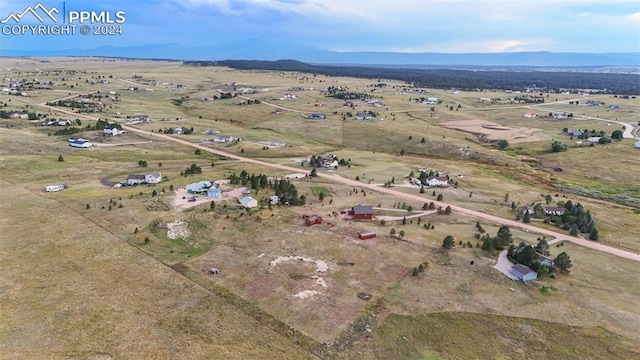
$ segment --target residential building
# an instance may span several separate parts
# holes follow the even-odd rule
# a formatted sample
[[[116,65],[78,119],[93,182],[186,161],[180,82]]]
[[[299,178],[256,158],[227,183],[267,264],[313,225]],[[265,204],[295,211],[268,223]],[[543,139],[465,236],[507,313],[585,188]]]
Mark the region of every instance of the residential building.
[[[550,267],[554,267],[554,260],[551,258],[547,256],[540,253],[536,253],[537,260],[544,265]]]
[[[186,189],[189,194],[202,194],[207,193],[208,189],[212,187],[212,182],[205,180],[201,181],[187,185]]]
[[[149,184],[156,184],[161,182],[162,178],[160,173],[156,171],[154,171],[150,173],[145,175],[145,182]]]
[[[107,127],[106,126],[103,130],[103,136],[107,137],[116,136],[124,133],[125,131],[115,126],[111,128]]]
[[[564,215],[564,214],[566,210],[564,207],[544,207],[543,210],[545,215],[553,215],[560,216]]]
[[[440,176],[436,177],[430,176],[432,177],[427,177],[426,182],[427,185],[431,187],[447,187],[448,185],[448,178]]]
[[[129,185],[135,185],[144,184],[146,181],[146,176],[144,175],[131,174],[127,176],[126,183]]]
[[[93,146],[94,146],[94,144],[87,141],[75,141],[69,143],[69,146],[80,148],[89,148]]]
[[[531,215],[535,215],[535,209],[529,206],[525,206],[521,208],[522,214],[527,214],[527,213]]]

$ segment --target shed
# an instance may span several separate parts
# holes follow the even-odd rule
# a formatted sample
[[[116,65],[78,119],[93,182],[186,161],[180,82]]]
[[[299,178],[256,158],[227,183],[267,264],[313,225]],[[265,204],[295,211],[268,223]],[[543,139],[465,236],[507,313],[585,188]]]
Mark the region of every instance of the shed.
[[[537,273],[525,265],[521,264],[516,264],[511,267],[511,271],[510,272],[520,280],[524,281],[524,282],[537,279]]]
[[[240,205],[246,208],[254,208],[258,206],[258,204],[257,200],[251,197],[243,197],[239,199],[239,203],[242,204]]]
[[[368,231],[366,232],[359,232],[358,234],[358,238],[363,240],[365,239],[369,239],[374,238],[378,235],[374,232],[372,231]]]
[[[219,274],[219,270],[218,269],[214,267],[215,268],[211,268],[210,270],[210,274]]]
[[[317,215],[313,215],[306,218],[305,222],[307,226],[311,226],[317,224],[321,224],[323,220],[321,216]]]

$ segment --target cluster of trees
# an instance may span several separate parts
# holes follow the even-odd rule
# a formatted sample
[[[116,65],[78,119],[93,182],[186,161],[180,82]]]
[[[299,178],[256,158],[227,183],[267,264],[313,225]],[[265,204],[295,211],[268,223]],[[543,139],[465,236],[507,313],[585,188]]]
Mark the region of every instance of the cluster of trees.
[[[298,196],[297,190],[294,185],[288,180],[275,180],[272,187],[275,191],[275,195],[279,197],[279,202],[284,205],[301,206],[305,204],[306,200],[306,196],[302,195]]]
[[[481,246],[483,250],[492,252],[495,250],[500,251],[505,249],[512,244],[513,240],[512,235],[508,226],[503,226],[499,228],[495,237],[485,234],[479,239],[483,241],[482,246]]]
[[[640,94],[640,75],[632,74],[588,73],[575,72],[509,71],[489,70],[483,71],[444,69],[381,68],[372,66],[347,66],[313,65],[293,60],[262,61],[258,60],[226,60],[222,61],[185,61],[185,64],[193,66],[227,66],[235,69],[248,70],[252,69],[263,70],[295,71],[334,76],[342,76],[373,79],[378,79],[381,73],[385,73],[385,78],[403,81],[418,86],[444,89],[457,88],[463,90],[488,89],[508,89],[524,91],[534,82],[539,89],[545,89],[556,92],[570,84],[576,89],[606,89],[610,93],[635,95]]]
[[[566,144],[559,142],[560,141],[553,140],[551,146],[551,152],[563,152],[567,150],[568,148]]]
[[[592,215],[589,210],[585,211],[583,207],[580,203],[574,205],[570,200],[565,203],[559,202],[558,205],[565,208],[565,213],[561,216],[550,215],[544,220],[548,223],[553,223],[565,230],[569,230],[571,235],[575,236],[580,233],[585,234],[589,234],[589,239],[597,241],[599,237],[597,227],[595,226],[595,222]]]
[[[220,95],[214,95],[214,100],[219,99],[228,99],[232,98],[236,96],[236,94],[233,94],[229,92],[225,93],[221,93]]]
[[[165,129],[159,128],[158,131],[158,133],[169,134],[173,134],[174,132],[174,128],[163,128]],[[184,128],[183,126],[182,130],[182,134],[186,135],[191,134],[194,132],[194,128],[193,127],[189,128]]]
[[[262,174],[255,175],[253,173],[249,175],[244,169],[238,176],[235,172],[229,176],[229,180],[231,184],[236,185],[248,186],[252,189],[259,190],[257,189],[262,189],[273,186],[271,182],[266,175]]]
[[[185,177],[189,175],[201,174],[202,172],[202,168],[194,163],[194,164],[191,165],[182,172],[181,171],[181,175],[185,176]]]
[[[374,97],[369,94],[365,93],[351,92],[347,91],[337,91],[333,92],[329,91],[327,97],[332,97],[337,99],[348,100],[356,99],[357,100],[366,100],[371,99]]]

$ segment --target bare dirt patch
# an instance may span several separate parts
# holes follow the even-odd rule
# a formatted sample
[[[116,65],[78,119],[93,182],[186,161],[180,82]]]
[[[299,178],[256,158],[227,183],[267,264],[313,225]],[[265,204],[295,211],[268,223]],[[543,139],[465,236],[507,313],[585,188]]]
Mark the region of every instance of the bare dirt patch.
[[[188,225],[185,221],[177,220],[171,223],[167,223],[167,237],[174,239],[182,238],[183,239],[187,237],[191,234],[188,228]]]
[[[477,119],[478,120],[462,120],[446,122],[441,125],[446,128],[462,131],[478,135],[481,139],[489,141],[504,139],[512,143],[542,141],[545,139],[539,134],[543,129],[514,126],[507,126]]]

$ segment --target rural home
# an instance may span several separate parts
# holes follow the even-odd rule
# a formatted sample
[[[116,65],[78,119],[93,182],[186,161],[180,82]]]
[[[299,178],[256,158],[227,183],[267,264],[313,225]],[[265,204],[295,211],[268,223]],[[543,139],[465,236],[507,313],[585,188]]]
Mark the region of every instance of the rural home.
[[[600,137],[588,137],[587,140],[587,142],[592,143],[598,143],[600,141]]]
[[[490,103],[492,102],[492,98],[486,97],[480,97],[477,102],[480,103]]]
[[[567,133],[571,136],[582,137],[584,133],[580,130],[572,130]]]
[[[149,121],[149,116],[145,114],[137,114],[139,115],[134,115],[130,117],[130,120],[133,121]]]
[[[349,215],[352,215],[354,219],[362,219],[371,220],[373,217],[373,207],[371,206],[360,205],[356,205],[349,211]]]
[[[116,136],[125,133],[125,131],[115,126],[111,128],[107,127],[106,126],[103,130],[103,136],[107,137]]]
[[[431,176],[433,177],[427,177],[426,182],[427,185],[431,187],[447,187],[448,185],[448,178],[439,176],[435,177]]]
[[[373,116],[369,113],[357,113],[356,115],[356,119],[359,120],[368,120],[373,118]]]
[[[640,148],[640,140],[638,140],[635,144],[636,149],[637,148]]]
[[[183,131],[182,127],[177,127],[173,129],[173,134],[179,135],[183,134]]]
[[[271,196],[270,196],[269,200],[271,205],[276,205],[278,204],[280,200],[279,196],[275,195]]]
[[[550,267],[554,267],[554,260],[551,258],[547,256],[540,253],[536,253],[537,260],[544,265]]]
[[[145,175],[131,174],[127,176],[126,183],[129,185],[135,185],[144,184],[146,181],[146,177]]]
[[[317,224],[321,224],[323,220],[321,216],[317,215],[313,215],[308,217],[305,219],[305,222],[307,226],[311,226]]]
[[[543,210],[546,215],[552,215],[561,216],[565,213],[566,209],[562,207],[544,207]]]
[[[227,136],[216,136],[213,138],[213,142],[218,143],[228,143],[233,142],[237,140],[238,141],[241,139],[237,138],[236,138],[230,135],[225,135]]]
[[[526,118],[533,118],[539,116],[535,113],[534,113],[528,112],[530,113],[525,113],[524,116]]]
[[[243,197],[238,200],[241,206],[248,209],[257,207],[259,205],[258,204],[257,200],[251,197],[247,196],[248,197]]]
[[[161,182],[162,178],[161,174],[159,172],[155,171],[145,175],[145,182],[149,184],[156,184]]]
[[[369,239],[374,238],[378,235],[374,232],[372,231],[368,231],[366,232],[359,232],[358,234],[358,238],[363,240],[365,239]]]
[[[192,183],[186,186],[186,189],[189,194],[203,194],[207,193],[208,189],[213,185],[210,181],[204,180],[205,181],[201,181],[194,183]]]
[[[528,206],[525,206],[521,208],[522,214],[527,214],[527,213],[531,215],[535,215],[535,211],[532,207]]]
[[[13,112],[9,112],[8,116],[12,119],[28,119],[28,113],[20,111],[11,111]]]
[[[524,282],[537,279],[537,273],[525,265],[521,264],[516,264],[511,267],[511,274],[512,274]]]

